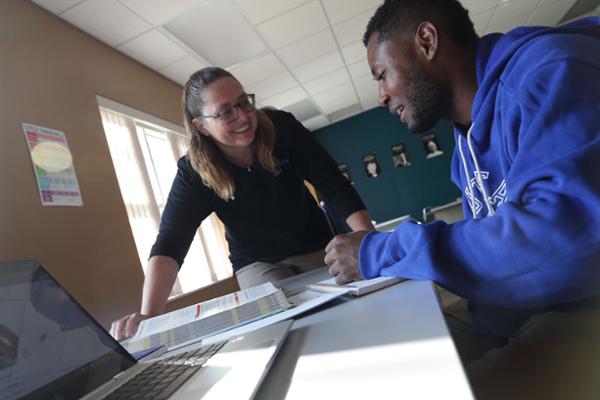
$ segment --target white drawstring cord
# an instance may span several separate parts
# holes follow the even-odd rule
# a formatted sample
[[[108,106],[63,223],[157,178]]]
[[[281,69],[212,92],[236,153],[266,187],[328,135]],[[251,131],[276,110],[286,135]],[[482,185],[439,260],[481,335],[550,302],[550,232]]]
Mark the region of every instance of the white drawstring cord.
[[[476,171],[476,178],[481,189],[484,201],[488,210],[488,216],[494,216],[494,211],[491,205],[490,200],[485,187],[482,180],[481,173],[478,161],[473,148],[471,140],[471,134],[473,126],[468,130],[467,135],[467,142]]]
[[[476,214],[474,204],[475,201],[473,185],[470,178],[465,158],[462,147],[462,136],[458,134],[458,140],[459,150],[468,186],[471,192],[471,201],[467,201],[470,207],[472,214],[473,218],[476,219]]]
[[[471,140],[471,135],[474,124],[473,123],[467,132],[467,143],[475,169],[475,178],[476,178],[483,197],[484,202],[488,211],[488,216],[493,216],[494,212],[488,195],[481,176],[481,172],[477,158],[475,154]],[[475,198],[474,188],[469,175],[465,157],[463,152],[460,134],[459,137],[459,152],[460,152],[464,170],[473,197],[470,206],[474,219],[476,219],[474,206]]]

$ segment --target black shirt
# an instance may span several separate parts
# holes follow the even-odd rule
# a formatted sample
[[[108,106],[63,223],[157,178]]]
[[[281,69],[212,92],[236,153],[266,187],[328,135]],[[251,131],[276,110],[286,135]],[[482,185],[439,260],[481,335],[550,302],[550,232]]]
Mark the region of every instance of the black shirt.
[[[211,189],[203,184],[200,177],[192,168],[186,155],[178,161],[178,169],[162,217],[159,234],[149,256],[161,255],[173,257],[181,266],[200,223],[214,210],[225,226],[231,261],[235,271],[254,261],[274,262],[293,255],[312,252],[324,248],[332,236],[323,213],[302,181],[310,181],[334,212],[345,220],[349,215],[365,207],[358,194],[338,170],[335,162],[309,132],[291,114],[281,111],[265,110],[275,126],[276,136],[274,155],[278,162],[278,167],[274,174],[257,165],[249,169],[225,162],[235,185],[234,200],[224,201]]]

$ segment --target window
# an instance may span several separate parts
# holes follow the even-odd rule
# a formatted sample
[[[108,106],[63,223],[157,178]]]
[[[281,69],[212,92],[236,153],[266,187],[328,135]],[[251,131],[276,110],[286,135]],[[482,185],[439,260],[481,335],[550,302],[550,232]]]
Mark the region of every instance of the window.
[[[158,232],[160,220],[177,167],[176,162],[187,150],[187,142],[182,128],[152,116],[104,98],[98,97],[101,116],[115,171],[142,267],[145,269],[150,250]],[[186,257],[171,295],[185,293],[232,275],[222,222],[213,214],[202,223]]]

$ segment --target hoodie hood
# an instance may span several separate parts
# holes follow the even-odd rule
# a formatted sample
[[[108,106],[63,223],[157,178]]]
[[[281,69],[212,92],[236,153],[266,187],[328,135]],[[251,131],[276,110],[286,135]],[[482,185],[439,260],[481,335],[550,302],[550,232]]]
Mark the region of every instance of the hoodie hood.
[[[498,206],[507,200],[505,175],[509,172],[512,160],[505,155],[516,153],[519,144],[518,129],[511,129],[515,133],[510,137],[504,137],[503,132],[492,132],[500,127],[505,128],[518,116],[505,113],[501,118],[499,110],[506,110],[512,100],[518,101],[515,94],[528,73],[544,63],[544,50],[540,51],[544,42],[549,49],[555,47],[554,42],[556,38],[565,34],[584,35],[600,41],[600,17],[587,17],[559,27],[521,27],[504,34],[495,33],[482,37],[477,44],[476,63],[476,73],[478,89],[473,102],[471,115],[472,125],[467,131],[455,124],[455,135],[456,147],[452,162],[452,180],[467,196],[462,209],[466,215],[476,219],[493,215]],[[493,171],[488,170],[492,162],[486,162],[487,159],[498,159],[497,148],[504,147],[503,162]]]
[[[560,33],[570,33],[588,35],[600,40],[600,17],[586,17],[558,27],[520,27],[505,34],[494,33],[481,37],[477,45],[476,72],[477,76],[478,90],[473,102],[472,113],[472,122],[476,119],[477,112],[481,107],[488,92],[501,75],[512,57],[526,44],[539,36]]]

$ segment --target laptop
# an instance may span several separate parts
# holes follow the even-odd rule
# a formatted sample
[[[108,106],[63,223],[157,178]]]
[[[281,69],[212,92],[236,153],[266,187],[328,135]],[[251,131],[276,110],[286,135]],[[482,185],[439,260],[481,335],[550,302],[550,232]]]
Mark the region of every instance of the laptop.
[[[240,399],[253,398],[287,335],[293,321],[285,321],[210,345],[196,343],[149,360],[145,359],[138,361],[130,354],[92,317],[76,301],[37,261],[20,261],[16,262],[0,262],[0,391],[3,399],[52,399],[56,400],[83,399],[124,399],[143,398],[180,400],[205,398]]]

